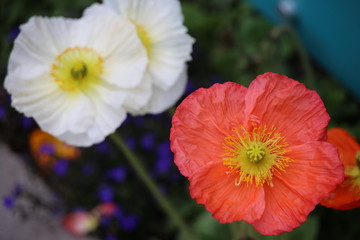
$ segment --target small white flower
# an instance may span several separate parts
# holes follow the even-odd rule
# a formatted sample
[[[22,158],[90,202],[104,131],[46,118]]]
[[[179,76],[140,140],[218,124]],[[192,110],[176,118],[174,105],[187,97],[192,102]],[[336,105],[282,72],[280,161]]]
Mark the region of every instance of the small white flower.
[[[12,104],[19,112],[23,112],[26,116],[33,117],[43,130],[72,145],[81,146],[88,146],[101,141],[109,134],[115,131],[125,119],[126,113],[123,106],[126,99],[141,93],[140,97],[134,100],[134,104],[143,105],[149,101],[152,93],[142,90],[151,83],[144,83],[143,76],[148,62],[145,49],[140,41],[135,26],[128,21],[112,16],[89,16],[81,19],[67,19],[60,17],[53,18],[35,17],[31,18],[28,23],[21,26],[21,31],[15,42],[14,47],[9,58],[8,73],[5,80],[5,87],[12,96]]]
[[[116,15],[130,20],[136,26],[138,35],[146,49],[149,62],[144,76],[145,82],[150,81],[151,86],[152,96],[145,106],[140,107],[139,104],[133,104],[131,100],[125,102],[125,107],[131,114],[159,113],[171,106],[177,101],[184,92],[187,79],[186,62],[191,60],[191,52],[194,39],[187,34],[187,29],[183,24],[183,17],[180,4],[178,0],[106,0],[101,4],[95,3],[85,10],[85,15]]]

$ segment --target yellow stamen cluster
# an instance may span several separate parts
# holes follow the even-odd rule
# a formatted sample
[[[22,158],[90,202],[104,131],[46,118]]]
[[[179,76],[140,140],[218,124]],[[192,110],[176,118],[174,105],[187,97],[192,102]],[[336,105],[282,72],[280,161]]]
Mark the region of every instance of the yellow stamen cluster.
[[[359,150],[356,154],[356,160],[357,166],[347,166],[345,169],[345,176],[348,177],[345,181],[344,184],[346,185],[350,185],[350,189],[357,194],[359,194],[360,196],[360,152]]]
[[[103,72],[103,60],[93,49],[89,48],[73,47],[75,48],[68,48],[56,57],[55,61],[52,66],[51,75],[54,79],[54,81],[58,84],[59,88],[65,91],[70,92],[86,91],[90,87],[94,84],[100,83],[101,79],[101,75]]]
[[[255,182],[257,186],[261,186],[265,183],[271,186],[272,185],[271,180],[274,172],[284,172],[289,162],[294,161],[285,154],[290,151],[287,147],[288,145],[284,137],[282,137],[280,133],[276,133],[276,128],[267,129],[266,127],[254,127],[249,131],[243,127],[239,128],[233,129],[234,134],[225,138],[223,146],[225,150],[223,157],[223,163],[228,166],[229,171],[228,174],[237,173],[238,175],[235,181],[235,185],[239,185],[243,182],[251,183]]]
[[[150,57],[151,55],[151,40],[148,34],[148,33],[142,25],[135,24],[137,31],[139,37],[142,43],[146,50],[147,56]]]

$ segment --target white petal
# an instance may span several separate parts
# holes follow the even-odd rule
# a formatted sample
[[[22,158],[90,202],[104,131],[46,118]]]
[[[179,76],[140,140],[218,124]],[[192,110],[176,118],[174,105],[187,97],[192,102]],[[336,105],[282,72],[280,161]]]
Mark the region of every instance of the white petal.
[[[52,100],[54,101],[49,102],[33,115],[39,124],[41,128],[48,132],[50,132],[56,136],[67,131],[74,133],[79,133],[86,132],[93,123],[95,113],[91,105],[91,103],[84,94],[79,94],[76,96],[68,96],[68,94],[59,94],[57,99]]]
[[[111,8],[103,7],[103,5],[98,3],[95,3],[91,5],[84,10],[83,16],[97,15],[104,16],[113,15],[117,16],[117,15],[116,11],[113,11],[114,8]]]
[[[122,89],[116,86],[108,84],[104,82],[93,87],[92,91],[93,91],[95,95],[99,97],[99,99],[110,106],[115,107],[113,108],[118,108],[123,105],[125,100],[129,94],[127,90]]]
[[[170,89],[175,83],[179,76],[186,61],[192,60],[190,55],[194,41],[187,33],[187,29],[183,24],[183,17],[179,0],[105,0],[103,6],[117,12],[121,16],[129,19],[138,25],[143,27],[150,39],[150,52],[148,70],[150,72],[153,82],[156,86],[165,90]],[[99,10],[94,10],[91,12],[99,12]]]
[[[50,91],[58,88],[55,83],[50,77],[48,73],[39,74],[43,70],[38,71],[34,69],[33,70],[29,69],[29,74],[27,74],[28,71],[23,70],[28,66],[20,66],[13,71],[9,72],[5,79],[4,84],[5,89],[10,93],[19,95],[23,95],[28,93],[40,91]],[[41,69],[41,65],[40,67],[39,69]]]
[[[89,131],[88,135],[97,142],[101,142],[104,138],[103,136],[106,136],[114,132],[121,124],[125,119],[126,117],[126,111],[122,108],[114,108],[106,104],[104,104],[100,102],[96,102],[96,116],[95,121],[93,127],[89,129]]]
[[[165,90],[173,86],[182,70],[182,68],[185,62],[190,59],[191,45],[192,47],[193,40],[190,36],[184,35],[179,37],[176,39],[171,39],[157,43],[154,43],[152,54],[149,64],[149,70],[154,80],[154,84],[161,88]]]
[[[187,70],[188,69],[184,68],[176,82],[170,89],[164,90],[156,86],[153,87],[153,93],[152,97],[148,103],[145,107],[138,111],[133,111],[129,113],[136,115],[140,115],[149,113],[153,114],[157,114],[162,112],[169,108],[176,103],[185,91],[187,80]]]
[[[119,108],[115,108],[99,100],[100,100],[98,95],[95,94],[88,96],[89,102],[91,102],[92,109],[94,112],[93,116],[90,119],[92,120],[90,125],[88,125],[85,131],[75,131],[72,129],[62,134],[56,136],[59,138],[69,144],[83,147],[87,147],[100,142],[104,140],[106,136],[114,132],[121,124],[125,120],[126,116],[126,111],[120,107]]]
[[[149,26],[155,25],[159,23],[163,20],[166,20],[166,22],[175,22],[179,24],[183,24],[183,18],[182,16],[180,4],[178,0],[151,0],[153,1],[145,0],[105,0],[104,3],[105,6],[113,9],[123,16],[131,19],[141,24],[145,24]]]
[[[15,42],[13,54],[15,55],[19,53],[18,51],[20,48],[21,57],[15,57],[14,61],[18,60],[18,63],[25,63],[29,60],[25,58],[28,57],[32,60],[36,59],[40,62],[45,63],[50,59],[51,60],[61,51],[65,49],[71,39],[69,39],[68,30],[72,23],[76,21],[72,19],[67,19],[60,17],[49,18],[45,17],[32,17],[27,23],[20,26],[20,33]]]
[[[61,18],[61,17],[54,18],[32,17],[27,23],[20,26],[20,35],[15,39],[14,47],[10,55],[8,67],[8,72],[12,72],[17,68],[26,69],[21,71],[30,73],[34,71],[39,72],[44,69],[49,68],[57,55],[65,48],[69,41],[68,28],[75,20]],[[37,70],[30,71],[30,69],[35,69]]]
[[[145,72],[141,85],[137,87],[132,89],[128,89],[128,95],[124,103],[124,107],[128,112],[133,113],[138,111],[148,104],[148,103],[150,99],[153,94],[152,87],[152,82],[149,74]]]
[[[137,31],[133,23],[116,15],[109,14],[107,15],[101,15],[93,14],[85,17],[78,23],[79,27],[78,31],[83,31],[80,29],[86,29],[80,39],[86,39],[86,42],[82,43],[93,48],[103,57],[104,71],[103,79],[109,83],[116,85],[122,88],[131,88],[140,84],[145,70],[148,63],[145,47],[143,45],[137,34]],[[95,6],[97,10],[101,6]]]
[[[57,136],[55,136],[59,139],[60,139],[70,145],[81,147],[88,147],[92,145],[93,144],[98,143],[97,141],[93,139],[88,136],[87,132],[79,133],[81,134],[75,134],[70,132],[66,132],[62,134]],[[105,137],[106,136],[103,136],[103,140]],[[100,140],[99,142],[101,142]]]

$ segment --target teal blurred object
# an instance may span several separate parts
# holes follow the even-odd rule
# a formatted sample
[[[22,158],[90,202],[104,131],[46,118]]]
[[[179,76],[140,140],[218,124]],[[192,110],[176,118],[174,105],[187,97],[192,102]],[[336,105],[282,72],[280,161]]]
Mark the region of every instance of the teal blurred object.
[[[354,93],[358,100],[360,100],[360,79],[359,75],[360,67],[360,0],[248,0],[254,7],[275,23],[282,23],[288,21],[294,28],[312,57],[337,78],[350,90]]]

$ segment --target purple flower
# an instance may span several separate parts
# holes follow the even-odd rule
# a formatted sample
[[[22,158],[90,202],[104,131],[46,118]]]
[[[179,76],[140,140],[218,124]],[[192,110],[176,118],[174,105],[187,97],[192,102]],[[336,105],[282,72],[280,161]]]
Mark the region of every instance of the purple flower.
[[[10,41],[14,41],[15,39],[18,35],[20,31],[19,27],[16,27],[12,29],[11,30],[8,35],[8,40]]]
[[[121,226],[124,231],[130,232],[134,231],[137,227],[139,223],[139,219],[138,216],[130,214],[130,215],[123,216],[119,221]]]
[[[14,207],[16,199],[18,198],[23,190],[21,185],[20,184],[16,184],[14,189],[12,191],[10,195],[6,196],[3,197],[3,204],[6,208],[11,209]]]
[[[67,174],[69,165],[69,162],[65,160],[61,159],[60,159],[56,161],[53,169],[56,174],[61,177],[65,176]]]
[[[171,167],[172,166],[171,161],[172,160],[164,158],[161,158],[157,159],[157,160],[155,164],[155,169],[156,173],[161,174],[165,173],[169,171]]]
[[[112,235],[108,235],[102,240],[120,240],[120,239]]]
[[[119,205],[118,204],[115,215],[118,220],[120,221],[120,220],[124,215],[123,211]]]
[[[0,105],[0,119],[1,119],[5,118],[6,114],[6,111],[4,106]]]
[[[145,150],[149,150],[150,151],[154,148],[155,142],[155,134],[151,132],[146,134],[141,138],[141,145]]]
[[[169,141],[166,141],[161,144],[160,145],[157,150],[157,159],[155,165],[155,169],[156,173],[160,173],[160,174],[168,172],[172,166],[173,157],[173,153],[171,152],[170,147]]]
[[[117,182],[122,182],[126,179],[127,173],[127,171],[125,167],[122,167],[121,166],[114,168],[110,169],[106,172],[106,176],[110,179],[111,179]]]
[[[87,177],[90,176],[94,173],[95,169],[95,168],[94,164],[87,163],[89,164],[85,164],[82,168],[82,174]]]
[[[129,114],[123,123],[124,124],[128,124],[133,123],[137,126],[142,128],[143,126],[144,128],[144,120],[142,116],[135,116],[135,117],[130,115]]]
[[[141,116],[135,116],[137,117],[133,117],[132,120],[136,126],[140,127],[144,127],[144,118]]]
[[[168,118],[169,115],[167,113],[163,112],[161,113],[153,114],[149,114],[149,118],[150,117],[153,119],[157,119],[155,120],[160,119]]]
[[[114,195],[113,189],[110,186],[106,185],[101,185],[99,189],[98,190],[97,194],[100,201],[105,202],[109,202],[113,201]]]
[[[15,199],[13,196],[6,196],[4,197],[3,198],[3,204],[5,207],[6,208],[11,210],[12,208],[13,210]]]
[[[100,143],[95,145],[95,151],[101,154],[105,155],[110,153],[111,151],[111,145],[106,141],[104,141]]]
[[[185,95],[188,95],[196,90],[198,88],[189,78],[189,82],[188,80],[185,91]]]
[[[27,130],[30,129],[33,123],[33,119],[31,118],[25,117],[27,116],[22,116],[21,119],[21,124],[22,128]]]
[[[40,153],[43,154],[48,154],[50,155],[55,153],[55,149],[54,145],[53,145],[49,143],[43,143],[42,145],[41,143],[40,149]]]
[[[173,154],[171,150],[170,149],[170,145],[169,141],[165,141],[161,143],[158,148],[157,151],[158,158],[168,158],[172,159],[173,158]]]

